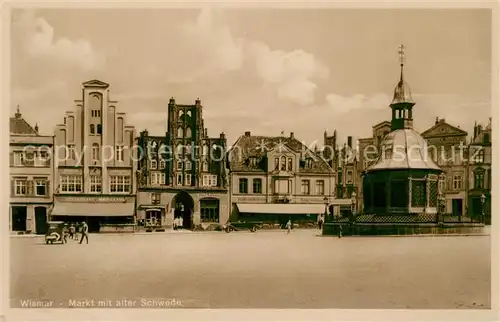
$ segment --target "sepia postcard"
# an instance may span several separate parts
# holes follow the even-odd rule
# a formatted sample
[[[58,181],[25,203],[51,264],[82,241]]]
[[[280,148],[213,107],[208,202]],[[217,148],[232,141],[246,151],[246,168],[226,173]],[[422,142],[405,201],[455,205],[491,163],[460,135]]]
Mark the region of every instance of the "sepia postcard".
[[[46,3],[2,3],[2,96],[4,159],[2,173],[3,190],[2,314],[7,321],[244,320],[260,321],[285,320],[443,320],[491,321],[500,319],[498,308],[498,202],[494,195],[499,183],[493,164],[497,164],[498,78],[498,3],[314,3],[165,3],[72,2]]]

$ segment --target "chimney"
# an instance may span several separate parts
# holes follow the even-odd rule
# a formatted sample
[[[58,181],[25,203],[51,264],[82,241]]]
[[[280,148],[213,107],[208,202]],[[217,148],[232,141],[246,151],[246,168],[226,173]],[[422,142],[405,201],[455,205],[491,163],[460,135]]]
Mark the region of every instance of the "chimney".
[[[174,105],[175,104],[175,100],[174,97],[171,97],[169,101],[169,105],[170,104]]]
[[[348,136],[347,140],[347,144],[349,148],[352,148],[352,136]]]
[[[39,129],[38,126],[38,125],[36,122],[34,129],[38,134]]]
[[[19,105],[17,105],[17,110],[15,114],[15,118],[18,119],[20,119],[22,115],[21,116]]]
[[[294,132],[290,132],[290,139],[294,139]]]
[[[208,130],[206,127],[204,130],[204,137],[207,138],[208,136]]]
[[[437,125],[439,122],[439,118],[437,117],[436,116],[435,124]]]
[[[200,106],[201,105],[201,101],[198,97],[195,101],[196,106]]]
[[[220,134],[220,139],[223,140],[225,139],[225,134],[226,133],[222,132]]]
[[[250,131],[246,131],[245,134],[246,137],[250,137],[251,136],[251,132]]]

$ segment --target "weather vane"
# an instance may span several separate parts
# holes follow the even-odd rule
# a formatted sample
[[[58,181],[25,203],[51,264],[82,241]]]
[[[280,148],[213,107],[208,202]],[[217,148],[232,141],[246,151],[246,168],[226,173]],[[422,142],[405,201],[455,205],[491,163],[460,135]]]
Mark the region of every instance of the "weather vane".
[[[404,50],[405,48],[403,44],[402,43],[399,47],[399,52],[398,50],[401,65],[405,64],[404,63]]]

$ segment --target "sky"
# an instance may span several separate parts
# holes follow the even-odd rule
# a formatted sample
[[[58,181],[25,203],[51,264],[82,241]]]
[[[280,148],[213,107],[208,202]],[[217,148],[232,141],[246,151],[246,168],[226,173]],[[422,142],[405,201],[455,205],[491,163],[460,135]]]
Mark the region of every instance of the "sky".
[[[127,121],[139,131],[146,129],[153,135],[162,135],[166,132],[168,99],[173,96],[179,104],[194,104],[196,97],[202,100],[204,122],[211,137],[218,137],[224,131],[230,145],[247,130],[256,135],[279,136],[282,131],[310,144],[316,141],[322,144],[324,130],[331,134],[336,129],[340,142],[345,142],[348,136],[359,138],[371,136],[372,126],[391,117],[390,104],[395,86],[399,79],[399,44],[405,45],[405,79],[409,84],[416,104],[413,110],[415,129],[421,132],[433,126],[436,116],[473,134],[474,121],[486,123],[491,114],[491,12],[485,9],[389,9],[263,9],[195,8],[189,9],[82,9],[18,10],[12,12],[11,40],[11,116],[19,105],[23,117],[31,124],[38,123],[41,133],[52,135],[56,124],[62,123],[65,111],[74,109],[73,101],[81,98],[81,84],[94,78],[110,84],[110,98],[118,101],[118,111],[127,113]]]

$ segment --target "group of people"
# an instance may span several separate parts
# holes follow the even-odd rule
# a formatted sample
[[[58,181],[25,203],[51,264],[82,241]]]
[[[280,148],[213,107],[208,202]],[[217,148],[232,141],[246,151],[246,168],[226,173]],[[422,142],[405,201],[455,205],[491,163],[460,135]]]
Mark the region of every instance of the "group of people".
[[[74,240],[78,240],[78,234],[77,236],[78,230],[81,234],[81,238],[79,243],[82,244],[82,243],[85,238],[87,245],[88,243],[88,226],[86,222],[84,221],[77,227],[72,223],[71,223],[68,231],[69,235],[69,238]]]
[[[183,219],[181,215],[180,217],[178,217],[174,218],[173,225],[173,229],[175,230],[182,229],[183,227]]]

